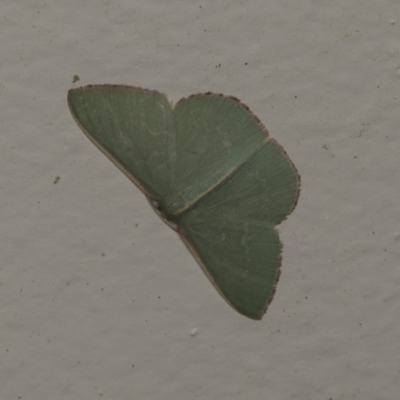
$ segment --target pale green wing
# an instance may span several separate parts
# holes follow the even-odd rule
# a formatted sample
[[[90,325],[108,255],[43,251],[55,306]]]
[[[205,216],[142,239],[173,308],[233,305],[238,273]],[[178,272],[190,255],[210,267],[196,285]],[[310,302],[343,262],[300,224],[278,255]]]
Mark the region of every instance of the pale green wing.
[[[70,90],[68,94],[68,105],[74,118],[83,131],[96,146],[100,148],[121,170],[151,198],[158,200],[164,198],[169,191],[173,174],[172,169],[175,164],[175,134],[171,134],[172,108],[165,95],[157,92],[139,88],[125,86],[103,85],[95,85]]]
[[[170,192],[167,197],[168,204],[165,211],[168,218],[173,219],[211,190],[232,171],[265,143],[268,134],[259,121],[248,109],[236,99],[231,97],[208,93],[206,94],[194,95],[180,100],[175,106],[173,112],[176,141],[176,163]]]
[[[183,239],[215,287],[231,306],[241,313],[253,319],[260,319],[265,312],[269,303],[272,299],[279,276],[281,261],[281,245],[278,234],[274,227],[285,219],[295,207],[299,195],[300,179],[297,171],[280,145],[271,138],[260,150],[246,160],[223,182],[198,202],[178,219],[179,231]]]

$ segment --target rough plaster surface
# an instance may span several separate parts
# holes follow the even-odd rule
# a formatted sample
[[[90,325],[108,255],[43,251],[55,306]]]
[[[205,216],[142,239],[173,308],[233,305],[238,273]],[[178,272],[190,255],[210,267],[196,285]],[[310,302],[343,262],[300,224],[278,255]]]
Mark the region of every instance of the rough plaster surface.
[[[178,1],[120,0],[110,1],[2,0],[0,18],[0,168],[1,206],[0,284],[0,399],[114,399],[174,399],[391,400],[400,398],[399,315],[400,303],[399,140],[400,38],[400,3],[396,0],[364,0]],[[91,83],[122,83],[158,89],[174,100],[198,92],[212,91],[237,96],[256,113],[293,159],[302,176],[302,194],[297,209],[279,229],[284,242],[283,271],[275,298],[262,322],[254,322],[234,312],[217,294],[175,233],[160,221],[139,191],[84,137],[69,114],[65,99],[69,88]]]

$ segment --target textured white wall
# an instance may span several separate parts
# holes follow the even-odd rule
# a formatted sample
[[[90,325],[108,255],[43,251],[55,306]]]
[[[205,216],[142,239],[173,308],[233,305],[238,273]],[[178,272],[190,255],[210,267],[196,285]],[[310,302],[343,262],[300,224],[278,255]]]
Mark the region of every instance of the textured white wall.
[[[202,399],[391,400],[400,398],[399,340],[400,272],[399,175],[400,3],[396,0],[364,0],[178,1],[120,0],[110,1],[2,0],[0,30],[0,178],[1,198],[0,285],[0,399],[150,399],[175,400]],[[66,103],[67,89],[89,83],[121,83],[158,89],[174,100],[196,92],[213,91],[236,96],[249,105],[288,152],[302,175],[302,194],[297,209],[280,228],[284,246],[283,271],[273,303],[262,322],[254,322],[234,312],[214,290],[175,233],[153,213],[142,194],[82,134],[70,116]],[[78,74],[81,80],[73,84],[73,76]]]

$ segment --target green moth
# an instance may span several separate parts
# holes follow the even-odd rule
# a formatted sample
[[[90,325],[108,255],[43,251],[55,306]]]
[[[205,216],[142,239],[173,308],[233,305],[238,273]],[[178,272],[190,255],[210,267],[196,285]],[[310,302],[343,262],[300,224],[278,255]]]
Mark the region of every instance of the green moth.
[[[261,319],[273,297],[280,272],[282,246],[276,228],[294,209],[300,193],[300,175],[282,147],[270,137],[267,130],[249,108],[234,97],[211,93],[197,94],[181,99],[174,106],[163,93],[136,87],[113,85],[90,85],[68,91],[68,104],[75,121],[93,143],[140,188],[160,217],[178,233],[218,292],[238,312],[252,319]]]

